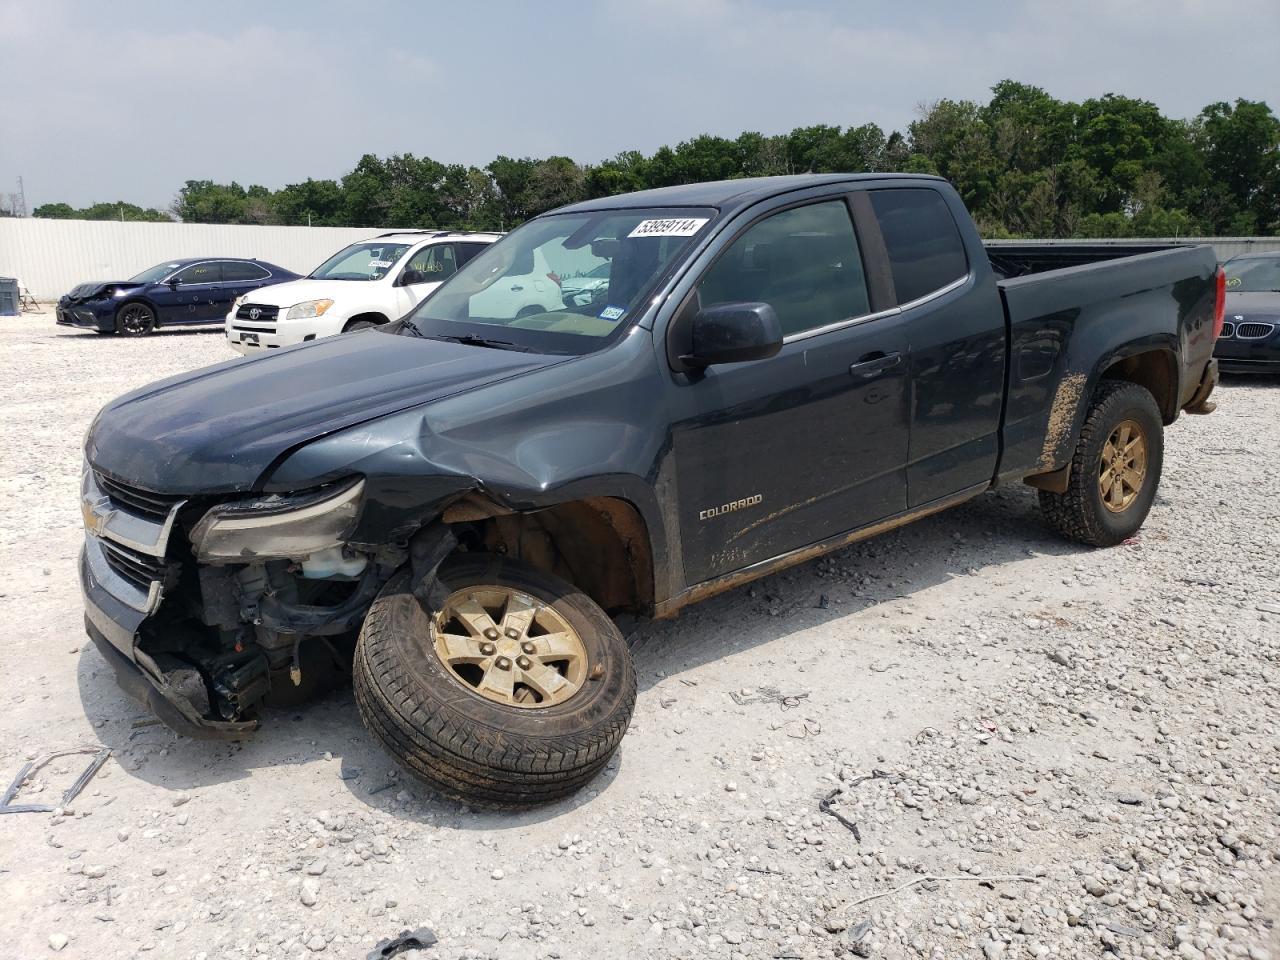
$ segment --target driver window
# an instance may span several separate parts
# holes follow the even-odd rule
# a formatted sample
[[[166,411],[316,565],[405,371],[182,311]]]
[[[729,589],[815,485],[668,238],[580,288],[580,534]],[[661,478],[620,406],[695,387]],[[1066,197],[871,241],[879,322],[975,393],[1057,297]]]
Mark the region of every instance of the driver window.
[[[698,285],[700,307],[729,302],[769,302],[778,316],[785,337],[870,313],[868,292],[859,250],[848,208],[841,199],[786,210],[757,223],[741,234],[711,267]]]

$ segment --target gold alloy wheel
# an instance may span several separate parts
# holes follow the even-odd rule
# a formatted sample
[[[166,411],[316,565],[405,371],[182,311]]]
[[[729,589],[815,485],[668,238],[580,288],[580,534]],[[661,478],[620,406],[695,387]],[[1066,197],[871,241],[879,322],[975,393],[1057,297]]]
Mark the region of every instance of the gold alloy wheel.
[[[542,708],[562,703],[577,693],[588,675],[588,659],[585,646],[576,631],[551,607],[528,594],[498,586],[473,586],[452,593],[432,620],[433,650],[455,678],[475,694],[503,705],[525,708]]]
[[[1138,423],[1132,420],[1123,420],[1111,433],[1102,450],[1100,461],[1099,488],[1103,505],[1113,513],[1123,512],[1131,505],[1141,491],[1147,468],[1147,445],[1144,431]]]

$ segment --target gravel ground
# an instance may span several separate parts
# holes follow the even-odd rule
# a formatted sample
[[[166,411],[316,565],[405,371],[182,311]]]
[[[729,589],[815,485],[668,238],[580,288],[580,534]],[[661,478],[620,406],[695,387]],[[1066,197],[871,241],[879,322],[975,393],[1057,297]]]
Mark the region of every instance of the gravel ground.
[[[83,634],[74,562],[81,536],[77,499],[81,438],[96,409],[115,394],[161,376],[231,357],[218,333],[165,333],[134,342],[56,329],[50,316],[0,321],[0,571],[0,673],[7,681],[0,712],[0,780],[40,753],[94,743],[112,748],[112,758],[68,811],[0,817],[0,957],[365,957],[380,939],[426,924],[441,940],[419,957],[716,958],[1127,956],[1201,958],[1280,956],[1280,758],[1277,718],[1280,642],[1280,380],[1228,380],[1213,417],[1185,417],[1169,432],[1165,479],[1150,520],[1133,543],[1102,552],[1054,539],[1038,518],[1032,491],[1018,486],[692,608],[674,622],[642,625],[633,634],[641,691],[634,724],[610,770],[575,800],[521,815],[479,813],[441,802],[401,777],[360,725],[349,690],[294,712],[271,713],[253,741],[227,746],[177,739],[124,697]],[[50,764],[21,794],[33,803],[54,799],[80,768],[74,758]]]

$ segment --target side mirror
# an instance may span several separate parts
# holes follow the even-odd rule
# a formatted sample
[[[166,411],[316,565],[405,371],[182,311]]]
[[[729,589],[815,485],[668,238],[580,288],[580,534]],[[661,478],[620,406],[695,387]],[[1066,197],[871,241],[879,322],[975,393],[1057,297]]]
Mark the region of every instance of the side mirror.
[[[167,283],[171,290],[176,290],[182,281],[174,276],[167,281]]]
[[[716,364],[742,362],[772,357],[780,351],[783,343],[783,336],[780,323],[772,306],[763,302],[736,302],[718,304],[701,309],[693,318],[691,333],[691,352],[679,359],[690,367],[701,368]]]
[[[401,274],[400,285],[405,286],[422,283],[427,281],[427,275],[422,271],[415,269],[408,268]]]

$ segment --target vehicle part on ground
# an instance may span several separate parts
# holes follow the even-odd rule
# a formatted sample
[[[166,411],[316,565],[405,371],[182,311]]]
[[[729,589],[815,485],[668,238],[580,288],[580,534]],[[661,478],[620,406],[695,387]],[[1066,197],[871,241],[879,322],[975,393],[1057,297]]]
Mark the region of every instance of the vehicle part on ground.
[[[1047,521],[1064,537],[1094,546],[1111,546],[1122,542],[1139,530],[1150,509],[1159,484],[1163,455],[1163,422],[1154,398],[1143,386],[1122,381],[1103,381],[1094,395],[1070,466],[1067,490],[1063,494],[1041,489],[1038,498]]]
[[[128,336],[139,336],[151,333],[155,329],[156,320],[154,311],[144,303],[126,303],[116,314],[116,332]]]
[[[597,776],[617,749],[635,706],[636,680],[627,644],[608,616],[573,585],[522,563],[487,554],[461,554],[443,563],[437,576],[450,593],[442,610],[427,612],[411,592],[408,570],[393,577],[370,609],[357,646],[354,675],[357,703],[366,725],[409,771],[446,795],[480,806],[511,808],[548,802],[567,796]]]
[[[112,752],[106,747],[80,747],[48,754],[25,763],[0,799],[0,814],[9,814],[29,812],[51,812],[58,808],[53,805],[43,804],[13,804],[12,801],[25,781],[34,773],[52,761],[66,756],[92,754],[89,764],[63,794],[58,806],[64,807],[69,805],[101,768]]]
[[[388,960],[408,950],[415,950],[426,949],[437,943],[438,939],[434,931],[427,927],[421,927],[413,930],[403,930],[398,936],[380,941],[374,949],[367,954],[367,960]]]

